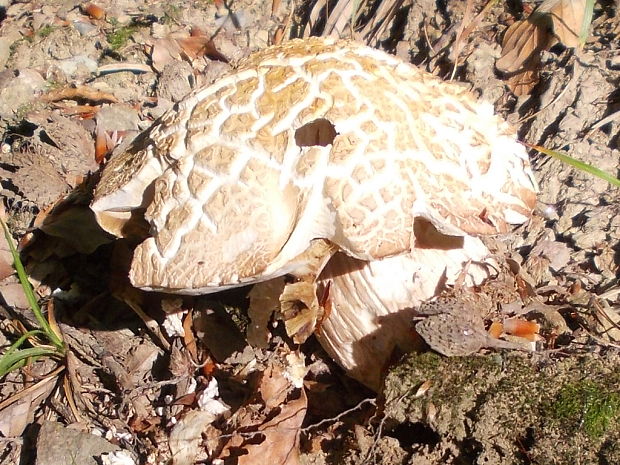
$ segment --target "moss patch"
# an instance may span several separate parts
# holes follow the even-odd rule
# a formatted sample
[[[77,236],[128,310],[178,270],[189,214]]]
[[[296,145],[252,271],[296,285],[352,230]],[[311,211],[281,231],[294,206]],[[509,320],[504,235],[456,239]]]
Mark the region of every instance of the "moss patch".
[[[599,438],[606,432],[612,423],[617,423],[620,412],[620,394],[608,391],[604,386],[596,382],[585,380],[581,382],[566,384],[559,392],[555,402],[552,406],[551,413],[565,428],[578,430],[582,430],[592,438]]]
[[[113,50],[117,50],[124,46],[128,41],[133,33],[137,32],[137,26],[131,25],[116,29],[108,34],[107,35],[107,40],[111,49]]]
[[[488,465],[502,465],[528,463],[570,463],[570,459],[579,456],[583,463],[620,463],[620,362],[620,354],[611,350],[606,356],[587,354],[554,360],[547,354],[533,354],[527,357],[521,354],[497,353],[481,356],[447,358],[433,354],[409,355],[387,375],[384,391],[386,432],[403,424],[415,429],[431,431],[437,440],[429,446],[443,462],[451,460],[457,463],[484,463]],[[418,393],[419,386],[429,380],[432,386],[423,394]],[[423,444],[409,446],[412,460]]]

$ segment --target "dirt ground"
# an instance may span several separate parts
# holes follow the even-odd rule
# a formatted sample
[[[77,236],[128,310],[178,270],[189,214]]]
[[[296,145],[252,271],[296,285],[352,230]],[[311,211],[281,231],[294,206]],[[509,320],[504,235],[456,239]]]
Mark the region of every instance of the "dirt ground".
[[[613,1],[595,2],[591,28],[583,47],[571,47],[556,41],[536,54],[530,76],[536,81],[519,90],[497,67],[506,28],[529,15],[535,5],[523,2],[405,0],[365,2],[263,1],[192,1],[100,0],[99,10],[80,1],[0,0],[0,191],[7,222],[41,304],[53,317],[68,349],[62,356],[35,358],[0,379],[0,464],[114,463],[313,464],[620,464],[620,219],[617,186],[531,149],[530,156],[541,193],[532,221],[508,235],[487,242],[506,271],[478,291],[492,297],[496,312],[540,323],[536,352],[488,351],[465,357],[444,357],[432,351],[395,356],[379,394],[348,378],[313,338],[294,349],[282,326],[274,324],[269,345],[259,349],[248,344],[247,288],[204,297],[183,298],[139,291],[128,285],[127,268],[133,244],[115,240],[98,227],[88,206],[101,164],[113,150],[120,151],[191,90],[210,83],[251,52],[293,36],[340,34],[385,50],[443,78],[462,82],[517,128],[521,142],[564,152],[617,177],[620,172],[620,7]],[[21,334],[38,326],[13,269],[8,246],[0,247],[0,347],[4,353]],[[361,5],[355,15],[346,8]]]

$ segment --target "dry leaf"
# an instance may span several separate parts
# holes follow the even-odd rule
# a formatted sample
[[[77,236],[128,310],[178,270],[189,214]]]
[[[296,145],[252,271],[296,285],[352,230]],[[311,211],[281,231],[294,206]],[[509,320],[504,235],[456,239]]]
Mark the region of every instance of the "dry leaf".
[[[206,427],[212,423],[216,418],[216,416],[208,412],[196,410],[190,412],[186,415],[175,425],[170,434],[169,445],[173,460],[173,465],[188,465],[196,463],[197,456],[201,449],[202,433]]]
[[[279,414],[266,423],[260,426],[258,430],[264,438],[264,441],[258,444],[246,444],[247,455],[243,455],[238,458],[238,465],[254,465],[259,464],[282,465],[297,465],[301,464],[299,456],[299,436],[302,424],[307,408],[307,398],[304,390],[300,390],[300,397],[290,401],[282,406]]]
[[[548,259],[550,268],[557,272],[566,266],[570,260],[571,256],[571,250],[565,243],[552,240],[545,240],[537,243],[530,253],[528,257],[544,257]]]
[[[285,323],[287,334],[292,338],[295,343],[300,344],[304,342],[315,330],[317,323],[322,317],[322,309],[318,306],[316,283],[301,281],[300,282],[292,283],[286,285],[280,297],[281,309],[282,317]]]
[[[34,415],[38,410],[40,404],[46,400],[55,385],[56,376],[48,376],[35,384],[24,389],[18,394],[21,398],[8,404],[4,408],[0,408],[0,432],[5,437],[17,437],[21,436],[25,429],[34,420]]]
[[[502,43],[502,56],[496,61],[496,66],[499,71],[507,73],[511,73],[523,71],[527,64],[535,56],[548,47],[553,39],[543,19],[535,15],[531,15],[527,20],[518,21],[513,24],[506,30]]]
[[[26,298],[21,284],[16,276],[9,276],[0,283],[0,295],[8,307],[23,309],[29,308],[29,304],[27,298]]]
[[[96,163],[101,164],[104,160],[108,152],[108,147],[105,128],[101,124],[97,123],[96,129],[95,150],[95,159]]]
[[[502,55],[497,61],[496,66],[499,71],[509,74],[508,84],[515,95],[527,95],[539,81],[539,75],[540,55],[541,51],[549,49],[558,38],[567,47],[577,47],[583,39],[582,29],[590,23],[591,11],[587,6],[587,0],[546,0],[525,20],[516,22],[507,29],[502,44]]]
[[[152,43],[151,58],[153,66],[157,71],[161,73],[166,65],[172,62],[179,61],[181,58],[181,48],[175,39],[171,38],[166,38],[162,39],[157,39]]]
[[[514,94],[518,96],[529,94],[539,80],[540,52],[545,49],[551,44],[553,37],[546,27],[538,21],[535,21],[535,16],[531,16],[526,21],[518,21],[509,27],[504,36],[502,47],[502,54],[496,63],[497,70],[509,74],[508,85]]]
[[[89,3],[81,7],[82,11],[91,18],[100,20],[105,18],[105,10],[97,5],[92,3]]]
[[[208,37],[203,35],[199,35],[183,39],[177,39],[177,41],[183,51],[187,56],[191,60],[202,57],[206,57],[215,61],[221,61],[225,63],[229,62],[227,58],[217,50],[213,41]]]
[[[283,291],[285,285],[284,278],[283,277],[256,284],[248,295],[250,302],[247,316],[252,320],[247,330],[247,340],[250,345],[261,348],[266,348],[269,340],[269,335],[268,324],[274,311],[279,308],[280,304],[279,298]]]
[[[603,304],[601,305],[596,305],[596,312],[594,312],[594,327],[598,335],[609,341],[616,343],[620,343],[620,312],[618,307],[614,308]]]
[[[531,341],[535,341],[540,330],[540,326],[538,323],[520,318],[513,318],[509,319],[505,319],[503,324],[505,332],[509,334],[527,339]]]
[[[567,47],[578,47],[581,43],[582,30],[587,8],[587,0],[547,0],[540,5],[536,12],[548,14],[551,18],[554,32],[558,39]],[[585,25],[589,25],[589,18]],[[585,30],[583,35],[585,36]]]
[[[9,246],[4,238],[5,237],[0,237],[0,282],[6,278],[14,273],[13,264],[13,260],[11,252]],[[12,236],[10,239],[15,246],[15,241]]]
[[[92,210],[86,206],[76,205],[72,205],[67,208],[58,209],[48,215],[40,226],[41,230],[50,236],[60,238],[66,243],[79,253],[88,254],[92,253],[100,246],[112,241],[110,235],[99,228],[94,217]]]
[[[290,371],[295,371],[300,358],[295,355],[293,363],[286,356],[286,369],[274,363],[265,370],[254,395],[255,403],[240,408],[230,420],[237,428],[223,449],[223,456],[219,457],[225,461],[236,457],[238,465],[268,464],[273,465],[299,465],[299,436],[301,427],[307,408],[307,398],[304,390],[294,387],[299,383],[290,380],[297,376]]]

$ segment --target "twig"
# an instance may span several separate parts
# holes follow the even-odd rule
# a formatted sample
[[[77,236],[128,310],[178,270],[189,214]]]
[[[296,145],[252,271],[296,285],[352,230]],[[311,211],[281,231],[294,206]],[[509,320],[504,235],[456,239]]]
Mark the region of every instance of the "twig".
[[[363,405],[368,404],[372,404],[376,409],[376,398],[366,398],[361,401],[357,404],[349,409],[346,410],[331,418],[324,419],[318,422],[307,426],[301,429],[301,433],[307,433],[309,430],[317,428],[322,425],[331,422],[335,422],[339,420],[343,417],[355,411],[360,409]]]

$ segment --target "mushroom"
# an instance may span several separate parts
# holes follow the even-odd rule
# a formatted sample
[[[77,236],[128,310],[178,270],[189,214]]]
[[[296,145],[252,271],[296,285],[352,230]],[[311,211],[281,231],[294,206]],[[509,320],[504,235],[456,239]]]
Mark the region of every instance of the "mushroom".
[[[427,288],[447,271],[452,280],[469,260],[483,261],[488,254],[475,235],[506,233],[529,218],[536,200],[536,186],[525,151],[508,124],[495,114],[490,104],[478,101],[459,85],[445,82],[393,56],[354,42],[323,38],[291,41],[257,52],[220,80],[191,94],[134,141],[129,149],[112,157],[103,172],[91,206],[101,227],[122,238],[135,230],[136,219],[144,218],[150,233],[135,249],[130,272],[131,284],[142,289],[196,295],[272,280],[284,275],[294,275],[315,291],[316,279],[322,271],[321,282],[331,281],[331,297],[336,304],[322,327],[320,339],[335,358],[350,370],[355,357],[339,355],[338,335],[347,334],[357,340],[365,336],[350,326],[360,324],[337,315],[344,297],[357,299],[352,308],[392,312],[406,308],[409,297],[416,295],[411,304],[433,295]],[[487,273],[477,269],[467,280],[476,283]],[[382,286],[375,303],[367,301],[377,285]],[[321,317],[313,317],[310,332]],[[401,295],[389,286],[403,287]]]

